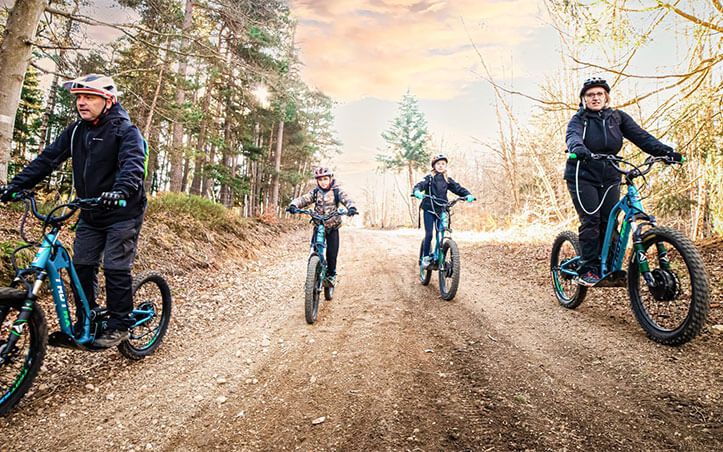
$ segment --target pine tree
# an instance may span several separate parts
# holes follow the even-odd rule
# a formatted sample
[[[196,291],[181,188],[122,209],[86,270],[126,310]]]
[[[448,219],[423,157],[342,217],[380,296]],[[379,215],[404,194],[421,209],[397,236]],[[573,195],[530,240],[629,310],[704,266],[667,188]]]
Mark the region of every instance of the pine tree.
[[[414,183],[414,169],[425,169],[428,165],[430,156],[427,147],[430,139],[424,114],[419,110],[416,98],[408,90],[399,103],[398,115],[394,119],[387,130],[381,133],[387,144],[386,149],[388,153],[377,155],[377,159],[382,165],[382,169],[390,169],[398,173],[406,168],[408,175],[410,193]],[[410,202],[409,204],[410,218],[413,222],[413,214]]]

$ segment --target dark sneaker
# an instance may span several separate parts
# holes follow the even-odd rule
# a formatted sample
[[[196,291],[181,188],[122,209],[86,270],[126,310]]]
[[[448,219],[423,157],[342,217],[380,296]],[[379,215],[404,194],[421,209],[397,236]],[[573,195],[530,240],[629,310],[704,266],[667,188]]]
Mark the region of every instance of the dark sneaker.
[[[587,272],[585,275],[576,278],[576,282],[581,285],[589,287],[596,285],[601,279],[599,276],[591,272]]]
[[[94,344],[99,347],[103,347],[107,348],[115,346],[119,344],[124,341],[129,339],[130,335],[128,330],[123,331],[114,329],[108,329],[103,332],[99,337],[95,339]]]

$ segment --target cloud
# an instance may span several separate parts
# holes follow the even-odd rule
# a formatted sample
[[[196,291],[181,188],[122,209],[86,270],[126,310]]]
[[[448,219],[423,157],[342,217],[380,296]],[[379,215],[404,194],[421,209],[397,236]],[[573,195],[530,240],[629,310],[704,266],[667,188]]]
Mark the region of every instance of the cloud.
[[[479,67],[479,59],[471,44],[470,39],[484,52],[485,58],[500,58],[511,53],[511,49],[528,39],[538,25],[538,3],[528,0],[377,0],[292,0],[292,12],[299,21],[297,36],[304,67],[302,71],[306,81],[337,99],[349,101],[369,96],[396,100],[408,88],[420,96],[436,99],[449,99],[461,93],[465,86],[478,78],[471,71]]]

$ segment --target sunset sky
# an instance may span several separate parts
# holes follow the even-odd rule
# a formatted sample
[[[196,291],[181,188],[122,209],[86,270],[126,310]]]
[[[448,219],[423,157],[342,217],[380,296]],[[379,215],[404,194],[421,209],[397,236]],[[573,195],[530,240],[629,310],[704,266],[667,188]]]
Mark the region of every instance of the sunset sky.
[[[492,108],[492,90],[480,77],[481,64],[472,42],[496,70],[515,70],[515,83],[531,86],[526,79],[545,64],[545,59],[556,58],[555,51],[547,43],[554,42],[551,27],[545,27],[537,1],[526,0],[502,1],[478,0],[342,0],[336,1],[292,0],[292,12],[299,21],[297,37],[304,67],[302,73],[305,80],[337,100],[336,123],[340,138],[344,143],[343,154],[330,162],[342,178],[354,185],[364,183],[376,168],[375,156],[385,144],[380,135],[395,115],[398,101],[408,88],[418,98],[433,135],[451,146],[471,149],[474,137],[484,139],[494,134],[495,124]]]
[[[483,77],[480,59],[472,44],[476,45],[497,81],[508,87],[534,95],[546,78],[553,77],[562,60],[563,53],[557,32],[551,24],[543,0],[291,0],[292,13],[298,19],[297,38],[303,64],[302,74],[306,82],[333,97],[339,103],[335,109],[337,131],[344,144],[343,153],[329,162],[343,180],[356,189],[373,182],[376,166],[375,157],[385,145],[380,135],[396,114],[397,103],[408,88],[420,101],[420,106],[428,121],[430,131],[437,142],[441,140],[449,147],[479,154],[485,152],[474,138],[493,142],[496,129],[493,90]],[[634,72],[650,74],[672,62],[676,49],[671,37],[659,32],[651,44],[638,52],[629,69]],[[516,114],[526,120],[534,107],[529,101],[517,96],[513,101]],[[580,79],[599,74],[588,70],[580,73]],[[595,55],[584,55],[589,59],[595,59]]]

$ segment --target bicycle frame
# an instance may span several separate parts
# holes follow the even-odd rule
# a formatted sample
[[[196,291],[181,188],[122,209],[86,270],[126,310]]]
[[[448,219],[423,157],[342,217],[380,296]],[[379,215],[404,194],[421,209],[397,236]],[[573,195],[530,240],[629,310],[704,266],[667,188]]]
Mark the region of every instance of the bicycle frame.
[[[437,263],[439,271],[444,271],[444,257],[442,251],[442,243],[445,238],[449,237],[448,233],[453,232],[449,227],[449,212],[445,210],[442,212],[440,216],[435,219],[435,235],[436,239],[434,253],[435,259]]]
[[[326,275],[327,263],[325,257],[326,240],[325,237],[325,227],[322,221],[316,226],[316,233],[313,235],[311,243],[310,256],[317,255],[319,259],[322,268],[321,271],[321,278],[323,279]]]
[[[627,192],[615,205],[608,216],[607,227],[601,251],[601,279],[604,279],[610,275],[623,269],[623,262],[632,230],[633,245],[640,272],[648,285],[652,286],[655,284],[650,272],[646,254],[643,248],[641,237],[645,226],[655,227],[657,225],[655,217],[646,213],[641,202],[641,197],[637,188],[633,183],[634,177],[643,176],[652,169],[652,164],[660,159],[650,158],[642,165],[649,165],[645,170],[641,170],[637,167],[630,171],[623,170],[613,162],[622,160],[608,158],[614,168],[624,175]],[[613,236],[616,231],[615,224],[620,212],[623,212],[623,219],[617,244],[613,249],[612,262],[608,262]],[[561,272],[571,276],[578,276],[577,272],[573,267],[581,258],[578,256],[560,265]],[[657,244],[658,258],[662,268],[669,269],[669,263],[666,256],[667,252],[662,244]]]
[[[23,200],[28,203],[27,208],[33,212],[34,216],[44,221],[46,226],[52,224],[51,230],[45,233],[32,262],[27,269],[19,268],[12,285],[25,284],[28,291],[24,306],[24,312],[19,315],[13,327],[17,332],[10,335],[18,337],[29,317],[33,302],[37,299],[43,282],[47,277],[50,288],[61,332],[71,339],[73,343],[83,346],[90,345],[94,340],[96,331],[92,331],[92,319],[89,304],[69,254],[67,250],[58,239],[61,223],[72,215],[81,203],[95,202],[95,199],[85,200],[77,200],[73,203],[66,204],[73,209],[71,213],[60,217],[44,216],[37,212],[35,201],[31,194],[29,200]],[[67,272],[73,293],[77,296],[76,306],[79,302],[83,315],[83,324],[74,324],[71,317],[66,288],[61,273],[64,268]],[[150,310],[141,310],[133,309],[132,314],[136,320],[131,329],[151,319],[155,313]],[[31,274],[35,275],[35,280],[32,285],[24,277]],[[28,246],[24,245],[15,251]],[[64,206],[58,206],[54,211]],[[82,331],[81,335],[75,336]]]

